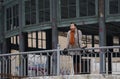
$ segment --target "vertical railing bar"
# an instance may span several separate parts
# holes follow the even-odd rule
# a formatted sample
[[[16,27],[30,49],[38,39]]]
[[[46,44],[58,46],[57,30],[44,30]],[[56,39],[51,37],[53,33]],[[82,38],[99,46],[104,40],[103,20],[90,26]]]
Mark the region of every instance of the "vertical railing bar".
[[[22,70],[22,66],[21,68],[22,64],[22,58],[20,57],[22,57],[20,53],[19,57],[20,61],[19,59],[20,62],[19,67],[20,65],[19,69],[20,73],[19,71],[19,76],[22,76],[21,72]]]
[[[1,68],[2,70],[1,66],[2,68],[1,61],[1,57],[0,60],[0,74],[3,74],[2,73]],[[0,76],[1,79],[1,75]]]
[[[97,53],[95,53],[95,58],[94,56],[95,60],[95,72],[97,69]]]
[[[53,71],[53,75],[56,76],[56,70],[54,66]],[[56,53],[58,52],[54,51],[54,54],[53,57],[54,55],[53,62],[54,63],[56,63],[54,59],[56,55]],[[53,65],[54,65],[55,64],[53,64]],[[57,68],[57,67],[56,66],[56,68]]]
[[[46,67],[45,69],[46,62],[44,62],[43,66],[44,64],[43,69],[43,74],[45,77],[45,71]],[[45,61],[46,56],[44,56],[43,58]]]
[[[7,73],[8,75],[12,75],[10,73],[10,65],[9,61],[10,63],[9,58],[10,54],[8,57],[7,64],[8,64],[7,68],[8,66]],[[8,69],[9,69],[9,70],[8,71]]]
[[[11,67],[10,60],[10,56],[8,56],[8,62],[9,66],[8,70],[9,68],[8,72],[11,76],[10,70],[11,72],[11,68],[9,67]]]
[[[76,70],[77,66],[77,61],[76,63],[77,59],[76,55],[77,54],[73,55],[73,58],[74,70],[75,75],[77,71],[76,72],[77,68]]]
[[[24,72],[23,76],[27,76],[25,75],[26,71],[26,62],[25,64],[26,61],[24,56],[23,58],[23,60],[24,64],[23,62],[24,66]]]
[[[41,64],[41,53],[39,56],[39,64]],[[40,72],[40,67],[39,67],[38,71],[39,69],[39,72],[38,73]],[[37,75],[40,76],[42,74],[39,74]]]
[[[108,60],[109,55],[109,49],[106,49],[106,60],[107,58]],[[107,66],[109,61],[107,60],[106,61],[107,61],[106,64],[106,74],[108,75],[109,70],[108,72],[108,66]]]
[[[12,66],[13,65],[12,62],[16,58],[13,56],[13,59],[12,59],[12,56],[8,58],[11,60],[9,62],[12,65],[8,68],[11,69],[11,74],[13,76],[14,74],[12,74]],[[9,73],[10,73],[10,70]],[[11,61],[11,62],[10,62]],[[15,65],[16,66],[16,65]]]
[[[82,65],[81,61],[82,59],[81,52],[79,55],[79,72],[81,75],[81,69]]]
[[[21,70],[20,74],[22,75],[20,75],[22,78],[23,74],[23,58],[22,60],[23,56],[22,54],[21,57]]]
[[[5,69],[4,59],[4,55],[3,58],[3,73],[2,74],[4,78],[5,71],[4,67]]]
[[[25,76],[27,76],[27,63],[28,65],[27,57],[27,53],[26,55],[25,58],[26,56],[25,61]]]
[[[81,74],[81,72],[82,67],[81,69],[82,62],[81,64],[82,57],[80,52],[80,70],[79,70]]]
[[[65,62],[62,62],[63,66],[61,67],[63,67],[62,71],[62,75],[66,74],[65,73]],[[62,57],[62,61],[64,58],[65,57]]]
[[[29,56],[31,61],[30,61],[30,66],[29,66],[30,67],[30,75],[31,77],[33,76],[33,64],[32,64],[33,54],[30,54]],[[30,55],[32,55],[30,56]],[[32,56],[32,57],[31,57]]]
[[[75,59],[76,57],[75,63],[76,61],[75,65],[76,69],[75,67],[76,71],[75,69],[77,75],[78,71],[77,73],[78,67],[77,68],[78,65],[77,59],[78,59],[76,52],[75,55],[76,56]]]
[[[9,69],[9,74],[11,74],[11,69],[12,71],[11,66],[11,56],[9,56],[9,65],[10,69],[9,67],[10,71]]]
[[[29,63],[28,58],[29,60],[28,55],[30,54],[26,54],[27,57],[26,62],[27,62],[26,65],[27,63],[26,70],[27,73],[26,74],[27,78],[29,75],[28,70],[29,72]]]
[[[40,52],[40,64],[42,64],[42,56]],[[40,68],[40,73],[41,71],[41,66]],[[40,75],[41,77],[41,74]]]
[[[62,60],[63,54],[64,56],[63,51],[61,51],[60,63],[60,74],[62,74],[62,61],[61,63]]]
[[[52,56],[54,56],[53,61],[53,66],[55,62],[56,63],[55,59],[54,61],[57,51],[54,51],[54,55]],[[56,73],[56,69],[54,68],[58,68],[54,66],[53,71],[53,75],[57,76],[55,75],[58,75]]]
[[[117,52],[115,52],[115,55],[113,63],[114,61],[116,65],[115,64],[116,68],[115,66],[115,71],[113,72],[117,71],[117,63],[115,59],[117,59]]]
[[[35,76],[36,75],[35,70],[36,69],[35,64],[35,53],[34,55],[34,63],[33,67],[34,65],[33,72],[34,70],[34,75],[32,76]]]
[[[50,59],[51,59],[50,62],[50,66],[51,64],[50,69],[50,75],[53,75],[52,63],[52,55]]]
[[[68,55],[67,58],[67,62],[68,60],[67,65],[68,67],[66,69],[66,74],[69,75],[70,73],[70,63]]]
[[[48,71],[49,67],[48,61],[49,55],[50,52],[46,52],[47,54],[47,61],[46,66],[47,64],[46,69],[46,75],[48,75],[49,69]]]
[[[5,70],[6,68],[5,72],[6,78],[8,76],[7,69],[8,65],[7,67],[7,61],[5,56]]]
[[[49,61],[48,64],[48,70],[47,68],[48,72],[48,75],[50,75],[50,54],[48,54]]]
[[[104,69],[103,73],[106,73],[106,49],[107,48],[103,49],[105,58],[105,61],[103,65]]]
[[[25,66],[24,55],[23,58],[23,76],[25,76]]]
[[[89,54],[87,54],[87,73],[91,72],[89,70]]]
[[[8,55],[8,67],[10,68],[6,69],[8,70],[8,74],[11,75],[12,75],[10,72],[11,67],[10,69],[11,66],[10,65],[10,59]]]
[[[39,69],[38,68],[39,68],[39,64],[37,64],[37,75],[37,77],[39,73]],[[37,60],[39,60],[39,57],[37,57]]]
[[[106,69],[104,67],[105,63],[104,61],[102,65],[103,69],[104,69]],[[104,52],[105,54],[105,49],[101,49],[103,54]],[[104,73],[105,73],[104,70],[101,72]],[[105,55],[104,54],[104,56],[105,56]]]
[[[18,76],[20,76],[20,56],[18,54],[18,61],[19,59],[18,68]],[[16,64],[17,66],[17,61]],[[17,58],[17,57],[16,56],[16,58]]]
[[[83,73],[85,73],[85,58],[83,60],[83,63],[84,67],[83,65],[84,69],[83,67]],[[85,55],[84,53],[84,57],[85,57]]]
[[[14,59],[15,59],[15,70],[16,74],[18,73],[16,72],[17,70],[16,66],[17,68],[16,61],[16,55]],[[12,60],[11,59],[11,61],[12,61]],[[15,76],[16,76],[16,75],[15,74]]]
[[[111,59],[111,67],[113,67],[113,63],[112,65],[113,59]],[[111,58],[113,58],[113,51],[111,54]],[[113,69],[111,72],[112,74]]]
[[[93,48],[90,53],[90,57],[91,59],[95,58],[93,55],[93,51],[95,54],[95,50]],[[91,66],[91,62],[90,65],[91,69],[90,67],[90,71],[94,70],[92,68],[91,70],[92,66],[93,64],[94,66],[94,61],[92,65]],[[96,70],[96,69],[95,68],[95,70]]]
[[[20,55],[18,55],[19,60],[18,71],[18,76],[20,76],[20,72],[21,66],[20,67],[21,62]]]
[[[22,56],[20,54],[20,69],[19,76],[22,76],[21,71],[22,73],[22,66],[21,68],[22,64],[22,57],[21,59]]]

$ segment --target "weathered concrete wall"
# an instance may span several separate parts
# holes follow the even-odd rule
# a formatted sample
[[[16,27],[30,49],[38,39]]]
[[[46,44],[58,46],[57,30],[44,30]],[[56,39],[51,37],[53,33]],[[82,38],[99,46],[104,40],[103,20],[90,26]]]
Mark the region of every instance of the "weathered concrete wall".
[[[87,74],[89,75],[71,75],[67,76],[69,75],[61,76],[63,75],[59,76],[45,76],[39,77],[35,77],[23,78],[26,79],[120,79],[120,75],[102,75],[98,74],[94,75]]]

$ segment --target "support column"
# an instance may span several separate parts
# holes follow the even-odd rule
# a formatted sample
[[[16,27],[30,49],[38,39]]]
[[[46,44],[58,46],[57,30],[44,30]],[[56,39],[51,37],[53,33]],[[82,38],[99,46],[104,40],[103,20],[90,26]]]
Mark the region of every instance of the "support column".
[[[25,50],[25,49],[24,46],[25,48],[24,41],[24,34],[22,33],[23,21],[23,3],[22,2],[24,1],[20,0],[18,1],[19,3],[19,50],[20,52],[24,52]]]
[[[27,56],[28,55],[21,55],[20,58],[20,74],[18,75],[22,76],[26,76],[28,72],[26,71],[28,71],[27,68],[28,63]],[[19,49],[20,53],[27,51],[28,44],[27,37],[27,33],[21,33],[19,36],[20,40],[19,38]]]
[[[27,37],[27,33],[23,33],[22,31],[24,24],[24,15],[23,17],[24,13],[23,10],[24,12],[23,8],[24,2],[23,0],[18,0],[19,4],[19,49],[20,53],[27,51],[26,50],[27,45],[28,47]],[[19,59],[20,57],[19,61],[20,59],[19,71],[19,75],[22,76],[26,76],[27,74],[27,68],[26,68],[28,64],[27,62],[27,58],[26,57],[27,55],[20,55]],[[24,59],[22,58],[26,58],[26,59]],[[25,60],[25,61],[24,62],[24,60]]]
[[[4,19],[4,16],[3,16],[3,6],[2,6],[2,2],[0,2],[0,17],[1,19],[0,19],[0,54],[3,54],[3,52],[6,53],[6,51],[5,51],[6,49],[5,48],[7,48],[6,45],[5,45],[6,43],[5,43],[7,41],[3,40],[3,36],[4,36],[4,24],[3,23],[4,23],[4,20],[3,20]],[[4,61],[0,61],[0,69],[1,70],[0,73],[4,73],[5,71],[4,67],[5,67]],[[3,78],[3,76],[2,75],[0,75],[0,78]],[[1,60],[3,60],[3,57],[0,57]],[[4,47],[5,47],[5,48]],[[3,48],[4,48],[4,49]]]
[[[53,0],[52,1],[52,49],[57,49],[58,39],[58,35],[57,22],[57,2],[59,1]]]
[[[2,34],[3,30],[3,26],[2,22],[3,24],[2,19],[0,19],[0,55],[2,52],[2,37],[3,35]],[[2,12],[3,14],[2,10],[3,12],[2,7],[2,2],[0,2],[0,18],[3,18],[3,15]]]
[[[3,76],[2,74],[1,78],[8,77],[8,74],[11,74],[11,63],[10,62],[12,61],[8,59],[8,56],[4,57],[6,56],[2,57],[1,58],[2,62],[1,60],[1,73],[3,73]],[[2,54],[10,53],[11,49],[10,46],[11,48],[10,44],[11,46],[10,42],[10,38],[4,38],[4,40],[2,46]],[[6,59],[7,61],[5,61]],[[10,61],[8,61],[8,60],[9,60]]]
[[[11,48],[10,47],[11,47],[10,45],[11,45],[11,41],[10,41],[11,39],[10,38],[5,38],[5,34],[4,33],[5,33],[5,25],[4,24],[6,23],[4,22],[4,17],[5,15],[4,15],[4,8],[2,4],[2,2],[0,2],[0,17],[1,19],[0,19],[0,54],[6,54],[6,53],[10,53],[11,52]],[[10,63],[10,60],[8,59],[8,56],[5,57],[0,57],[2,61],[0,61],[0,68],[2,68],[0,70],[1,70],[0,73],[7,74],[6,77],[9,77],[7,76],[8,74],[11,74],[11,63]],[[5,64],[5,61],[3,61],[3,58],[4,58],[5,60],[7,60]],[[1,78],[3,79],[3,78],[5,75],[4,75],[0,77]],[[8,61],[9,60],[9,61]]]
[[[19,50],[20,52],[24,52],[27,51],[28,45],[28,33],[27,33],[23,32],[25,33],[20,33],[19,36]]]
[[[51,17],[52,25],[52,49],[57,49],[58,40],[58,36],[57,23],[57,7],[58,1],[56,0],[51,0],[51,12],[52,10],[51,14],[52,13]],[[53,74],[57,74],[57,54],[56,52],[53,56],[53,61],[52,59],[53,63]]]
[[[99,13],[98,11],[99,15],[99,35],[100,41],[99,42],[100,48],[102,46],[106,46],[106,33],[105,20],[105,0],[98,0],[98,5],[99,11],[98,9]],[[105,62],[106,64],[105,59],[105,54],[104,50],[101,50],[100,53],[100,74],[104,74],[106,70],[105,67]]]

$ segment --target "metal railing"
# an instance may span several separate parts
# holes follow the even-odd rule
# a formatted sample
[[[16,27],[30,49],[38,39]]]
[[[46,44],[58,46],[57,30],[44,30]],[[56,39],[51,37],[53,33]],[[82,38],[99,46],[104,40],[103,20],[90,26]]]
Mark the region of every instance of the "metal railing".
[[[98,73],[107,74],[120,74],[120,51],[119,53],[120,46],[112,46],[93,48],[86,48],[82,49],[78,48],[74,49],[68,49],[67,51],[63,50],[60,49],[58,45],[58,49],[50,50],[39,51],[25,52],[20,52],[13,54],[14,53],[8,54],[0,54],[0,78],[11,78],[15,79],[23,77],[29,77],[42,76],[59,75],[67,75],[84,74],[100,74]],[[102,60],[100,59],[103,58]],[[104,70],[101,70],[102,69]]]

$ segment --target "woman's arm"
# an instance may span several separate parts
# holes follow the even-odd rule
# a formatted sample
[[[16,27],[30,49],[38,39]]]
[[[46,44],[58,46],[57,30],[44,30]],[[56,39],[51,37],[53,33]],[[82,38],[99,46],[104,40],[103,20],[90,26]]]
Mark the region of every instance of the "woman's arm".
[[[69,48],[69,41],[70,35],[70,31],[68,31],[67,36],[66,48]]]
[[[82,46],[82,34],[81,30],[78,30],[79,36],[79,42],[81,48]]]

